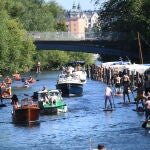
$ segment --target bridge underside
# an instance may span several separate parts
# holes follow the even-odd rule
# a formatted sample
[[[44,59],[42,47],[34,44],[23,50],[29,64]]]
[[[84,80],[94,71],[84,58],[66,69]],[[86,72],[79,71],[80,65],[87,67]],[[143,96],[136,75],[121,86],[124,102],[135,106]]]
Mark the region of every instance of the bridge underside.
[[[111,56],[126,57],[126,56],[134,60],[140,59],[140,55],[138,45],[135,41],[131,43],[129,41],[128,43],[124,41],[104,41],[94,40],[68,41],[43,41],[37,40],[39,41],[35,41],[36,48],[39,50],[55,50],[70,51],[81,52],[94,53],[107,56],[107,55]],[[145,49],[145,51],[143,54],[143,59],[145,60],[144,64],[145,62],[149,63],[150,50],[146,51]]]

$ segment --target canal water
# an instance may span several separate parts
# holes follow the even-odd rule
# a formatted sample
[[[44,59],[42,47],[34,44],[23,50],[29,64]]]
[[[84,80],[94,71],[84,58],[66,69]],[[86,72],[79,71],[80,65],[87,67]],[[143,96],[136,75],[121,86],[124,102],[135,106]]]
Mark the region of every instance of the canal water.
[[[9,100],[3,102],[8,106],[0,108],[0,150],[21,150],[19,149],[28,150],[59,150],[57,149],[66,150],[91,150],[97,147],[98,143],[104,144],[108,150],[149,150],[150,146],[150,134],[149,130],[146,130],[141,127],[142,122],[144,119],[144,113],[137,113],[131,109],[135,109],[135,105],[123,105],[118,103],[123,101],[123,97],[114,98],[114,102],[116,109],[111,112],[103,112],[104,102],[104,96],[105,84],[101,82],[95,81],[88,79],[86,84],[84,86],[84,92],[82,97],[63,98],[68,107],[68,112],[64,114],[55,115],[51,116],[40,116],[40,122],[38,125],[30,126],[21,126],[13,124],[11,116],[12,107]],[[46,85],[48,89],[55,89],[56,80],[59,72],[55,71],[51,72],[43,72],[37,77],[38,81],[34,83],[28,88],[22,88],[22,81],[13,81],[12,89],[14,94],[15,92],[20,99],[24,98],[24,94],[28,94],[30,97],[36,91],[42,89],[43,85]],[[130,96],[132,100],[136,94]]]

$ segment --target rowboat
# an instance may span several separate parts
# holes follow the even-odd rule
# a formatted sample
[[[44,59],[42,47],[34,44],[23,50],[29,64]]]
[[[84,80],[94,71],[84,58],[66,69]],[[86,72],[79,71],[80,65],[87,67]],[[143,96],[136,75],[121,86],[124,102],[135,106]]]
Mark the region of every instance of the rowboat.
[[[43,115],[54,115],[60,113],[66,113],[67,111],[67,107],[63,100],[62,96],[61,95],[61,91],[60,91],[56,89],[52,89],[54,90],[40,91],[37,93],[38,97],[38,102],[40,110],[40,113]]]
[[[14,123],[21,124],[28,124],[38,122],[39,120],[40,109],[39,109],[38,105],[33,103],[32,99],[26,98],[22,100],[21,101],[21,105],[17,107],[14,107],[13,105],[12,118]]]

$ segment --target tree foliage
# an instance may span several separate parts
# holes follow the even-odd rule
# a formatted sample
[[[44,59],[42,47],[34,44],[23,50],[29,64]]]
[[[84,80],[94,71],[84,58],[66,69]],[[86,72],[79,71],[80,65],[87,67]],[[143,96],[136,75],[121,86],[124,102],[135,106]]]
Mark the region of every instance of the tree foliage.
[[[100,10],[99,19],[99,23],[103,31],[110,31],[127,32],[131,33],[131,32],[137,35],[137,32],[140,32],[149,42],[150,40],[150,14],[150,1],[148,0],[108,0],[108,1],[104,3],[102,8]],[[95,3],[97,3],[101,0],[95,0]]]
[[[71,58],[73,59],[76,58],[71,56],[78,55],[74,52],[52,51],[37,51],[33,43],[34,41],[28,35],[28,31],[40,31],[38,32],[47,31],[66,31],[65,21],[63,16],[62,9],[55,1],[51,1],[47,3],[43,0],[0,0],[0,57],[0,73],[12,73],[16,71],[23,71],[26,66],[27,66],[29,70],[34,68],[37,61],[40,61],[43,69],[50,69],[59,67],[67,63]],[[81,55],[76,57],[77,59],[81,58],[87,60],[87,62],[90,62],[90,58],[83,54],[83,56]]]
[[[1,71],[12,72],[15,70],[22,70],[23,68],[23,64],[27,63],[30,66],[32,66],[32,55],[34,54],[35,48],[33,44],[33,41],[29,38],[27,33],[26,30],[24,30],[21,24],[21,23],[14,19],[11,19],[7,13],[6,11],[1,10],[0,13],[0,20],[1,18],[0,25],[0,42],[1,40],[0,47],[0,59],[1,57],[0,67]]]

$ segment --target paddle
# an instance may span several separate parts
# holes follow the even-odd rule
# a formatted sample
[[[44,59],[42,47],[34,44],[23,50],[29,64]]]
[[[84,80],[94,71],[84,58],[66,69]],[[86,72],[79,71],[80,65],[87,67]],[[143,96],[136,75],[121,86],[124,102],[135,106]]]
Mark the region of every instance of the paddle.
[[[92,142],[91,137],[89,141],[89,146],[90,150],[92,150]]]

